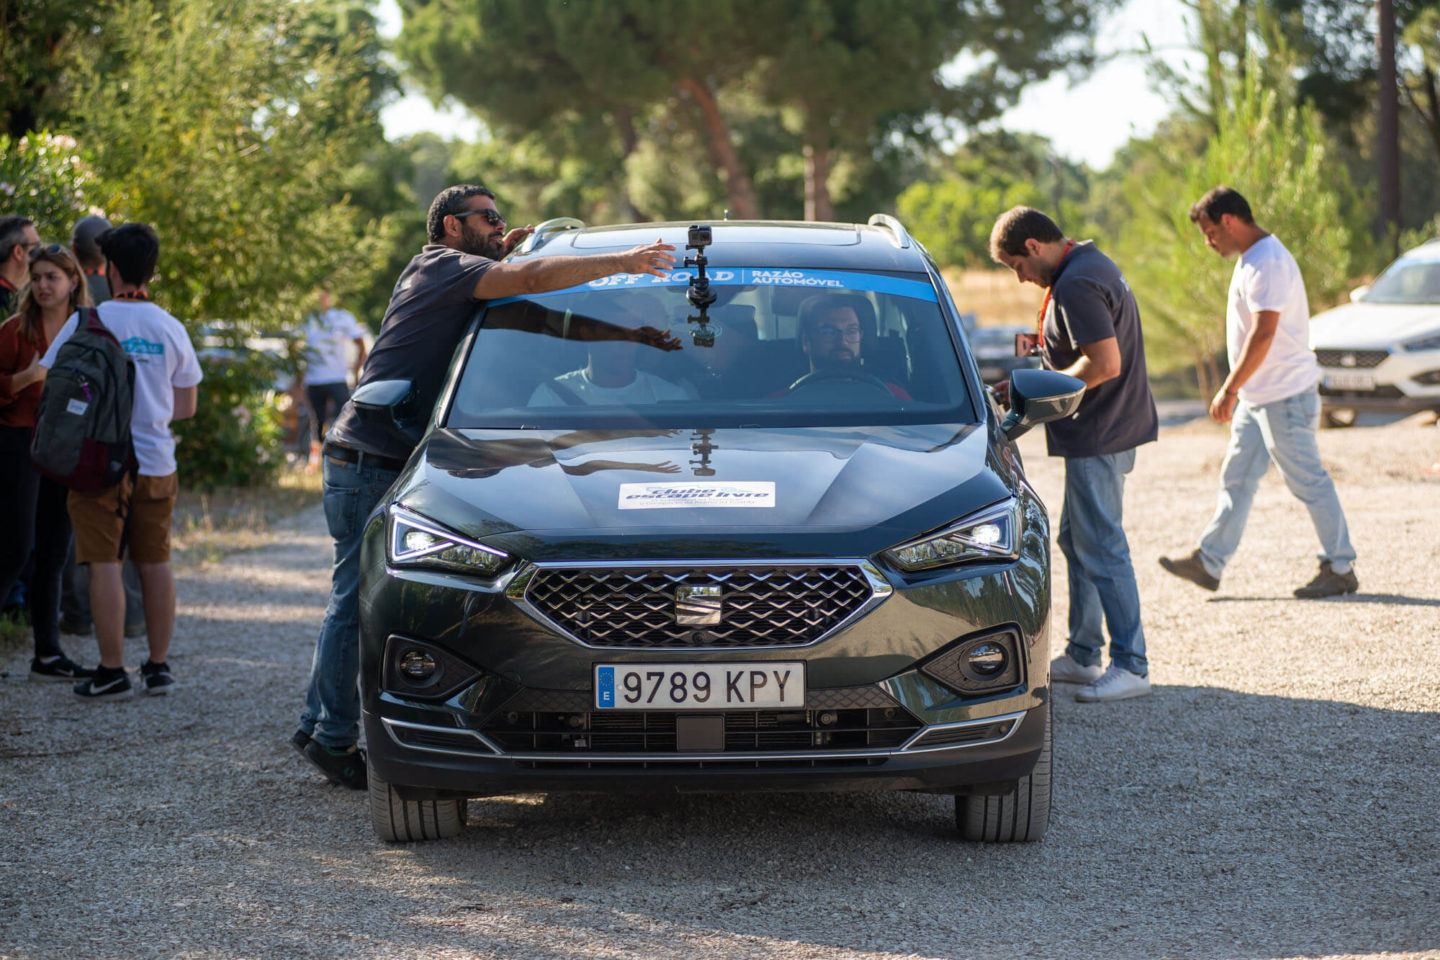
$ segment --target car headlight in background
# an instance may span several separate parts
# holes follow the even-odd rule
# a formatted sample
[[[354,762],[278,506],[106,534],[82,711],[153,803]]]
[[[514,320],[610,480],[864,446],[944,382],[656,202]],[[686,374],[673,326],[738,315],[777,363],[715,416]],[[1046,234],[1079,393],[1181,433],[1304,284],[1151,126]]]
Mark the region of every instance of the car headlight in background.
[[[396,505],[389,508],[388,560],[391,565],[398,567],[435,569],[474,576],[493,577],[508,565],[511,558],[506,553],[466,538],[425,517]]]
[[[936,533],[886,550],[885,555],[904,571],[917,571],[977,561],[1001,562],[1015,559],[1018,555],[1020,519],[1018,500],[1012,497],[982,509]]]
[[[1406,351],[1416,351],[1435,350],[1440,349],[1440,333],[1433,334],[1414,340],[1403,343],[1402,348]]]

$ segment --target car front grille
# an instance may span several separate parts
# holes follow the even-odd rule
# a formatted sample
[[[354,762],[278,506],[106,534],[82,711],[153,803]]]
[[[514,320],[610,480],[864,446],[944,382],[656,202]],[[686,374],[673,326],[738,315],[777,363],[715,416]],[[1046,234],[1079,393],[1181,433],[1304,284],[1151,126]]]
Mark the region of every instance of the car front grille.
[[[524,593],[530,604],[570,636],[592,647],[629,649],[788,647],[813,643],[861,609],[876,593],[862,570],[854,565],[806,566],[757,566],[670,568],[548,568],[538,571]],[[699,617],[682,604],[682,593],[699,589],[708,605]]]
[[[1390,352],[1382,350],[1317,349],[1316,355],[1319,365],[1323,367],[1342,369],[1370,369],[1378,366],[1388,358]]]
[[[493,717],[479,732],[507,754],[552,754],[557,758],[582,758],[588,754],[669,755],[677,754],[677,712],[625,711],[599,711],[579,713],[506,712]],[[810,710],[731,711],[724,714],[723,750],[714,751],[717,759],[735,753],[790,753],[897,748],[915,734],[922,726],[907,710],[896,708],[871,708],[834,711]]]

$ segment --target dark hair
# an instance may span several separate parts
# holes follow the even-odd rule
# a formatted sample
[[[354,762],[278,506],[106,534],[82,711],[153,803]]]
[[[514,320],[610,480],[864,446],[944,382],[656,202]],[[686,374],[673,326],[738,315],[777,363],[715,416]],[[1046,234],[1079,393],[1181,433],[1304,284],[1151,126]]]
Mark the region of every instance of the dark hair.
[[[1252,211],[1245,197],[1230,187],[1222,185],[1210,190],[1189,208],[1189,218],[1192,223],[1198,223],[1202,216],[1211,222],[1218,224],[1222,216],[1229,214],[1247,224],[1254,224]]]
[[[802,336],[812,335],[823,317],[832,312],[845,309],[852,309],[861,325],[862,339],[875,334],[873,321],[874,313],[873,307],[867,299],[857,294],[816,294],[807,298],[801,303],[798,313],[799,330]]]
[[[27,227],[33,225],[33,220],[23,216],[13,214],[0,217],[0,261],[9,258],[13,251],[14,247],[25,241],[23,230]]]
[[[1032,239],[1042,243],[1060,242],[1065,238],[1059,227],[1050,217],[1038,210],[1027,206],[1016,206],[1005,212],[996,220],[990,236],[989,247],[991,257],[998,262],[1000,252],[1010,256],[1023,256],[1026,252],[1025,241]]]
[[[78,220],[72,231],[71,246],[83,268],[103,267],[104,259],[97,242],[100,235],[112,228],[110,222],[101,216],[89,215]]]
[[[59,244],[52,244],[31,251],[29,261],[32,266],[39,261],[48,261],[59,267],[68,275],[72,282],[67,314],[74,313],[79,306],[92,306],[87,285],[80,264],[69,248]],[[43,320],[41,307],[33,295],[34,286],[29,284],[19,300],[17,312],[20,318],[21,332],[34,343],[40,341]]]
[[[158,261],[160,249],[158,237],[150,224],[136,222],[124,224],[106,231],[98,239],[98,244],[106,259],[114,264],[122,279],[128,284],[137,286],[147,283],[153,277]]]
[[[465,209],[465,201],[474,196],[483,196],[493,200],[496,196],[488,188],[479,185],[466,184],[449,187],[439,193],[431,203],[427,216],[427,229],[429,242],[440,242],[444,237],[443,217],[461,212]]]

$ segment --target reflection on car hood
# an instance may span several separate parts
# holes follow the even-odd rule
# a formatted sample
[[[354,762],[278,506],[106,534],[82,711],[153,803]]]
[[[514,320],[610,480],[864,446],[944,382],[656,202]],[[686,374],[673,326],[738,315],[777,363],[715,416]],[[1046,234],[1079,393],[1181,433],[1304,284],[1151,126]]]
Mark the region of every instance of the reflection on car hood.
[[[609,543],[608,552],[645,543],[650,554],[722,556],[727,542],[752,553],[759,543],[769,544],[769,553],[864,556],[1007,496],[1009,489],[988,463],[986,429],[974,424],[889,427],[610,431],[436,430],[392,495],[408,507],[467,535],[541,560],[545,544]],[[738,491],[758,498],[762,506],[691,505],[663,508],[621,508],[638,494],[685,497]]]
[[[1361,302],[1343,305],[1315,316],[1311,321],[1311,347],[1317,349],[1373,348],[1383,349],[1430,334],[1440,333],[1440,304],[1369,304]]]

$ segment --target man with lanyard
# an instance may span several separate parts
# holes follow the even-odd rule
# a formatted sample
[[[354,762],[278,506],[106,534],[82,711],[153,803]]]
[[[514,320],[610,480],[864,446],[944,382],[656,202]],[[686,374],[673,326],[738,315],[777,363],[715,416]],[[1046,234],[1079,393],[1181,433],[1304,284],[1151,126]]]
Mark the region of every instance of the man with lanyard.
[[[18,292],[27,281],[29,273],[28,252],[40,244],[40,239],[31,219],[18,215],[7,215],[0,218],[0,323],[13,313]]]
[[[1065,494],[1057,541],[1067,560],[1069,591],[1069,641],[1065,652],[1051,664],[1052,681],[1082,684],[1075,699],[1086,702],[1109,701],[1148,695],[1150,686],[1138,591],[1122,519],[1125,476],[1134,468],[1136,446],[1158,438],[1158,416],[1148,383],[1138,307],[1128,284],[1117,266],[1091,243],[1071,241],[1048,216],[1030,207],[1016,207],[999,216],[989,240],[992,258],[1013,270],[1021,283],[1031,282],[1047,290],[1037,326],[1044,366],[1083,379],[1087,391],[1075,415],[1046,425],[1049,454],[1065,458]],[[1102,671],[1103,623],[1109,629],[1110,666]]]
[[[428,410],[435,404],[452,354],[479,301],[563,289],[614,274],[664,275],[674,265],[673,246],[658,241],[619,253],[576,257],[539,257],[516,263],[500,262],[531,230],[527,227],[505,231],[506,220],[496,209],[493,193],[480,185],[449,186],[432,201],[427,218],[428,243],[402,272],[357,384],[394,379],[410,380],[417,388],[417,409]],[[322,450],[323,497],[327,523],[335,544],[331,594],[316,646],[305,706],[292,742],[330,781],[355,789],[367,788],[366,762],[358,748],[360,708],[358,689],[358,597],[359,553],[365,519],[396,478],[413,450],[414,442],[363,422],[348,401],[327,435]]]

